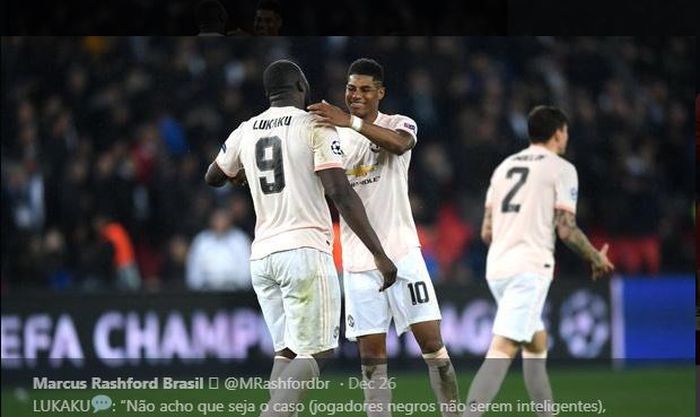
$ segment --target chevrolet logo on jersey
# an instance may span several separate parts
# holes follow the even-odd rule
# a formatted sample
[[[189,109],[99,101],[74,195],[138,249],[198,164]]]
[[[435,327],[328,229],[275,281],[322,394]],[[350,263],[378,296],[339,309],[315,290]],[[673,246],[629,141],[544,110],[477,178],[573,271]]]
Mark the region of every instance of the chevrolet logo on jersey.
[[[378,167],[378,165],[371,165],[363,166],[359,165],[355,167],[356,168],[346,170],[346,174],[349,175],[357,177],[363,177],[367,175],[371,172],[376,170]]]

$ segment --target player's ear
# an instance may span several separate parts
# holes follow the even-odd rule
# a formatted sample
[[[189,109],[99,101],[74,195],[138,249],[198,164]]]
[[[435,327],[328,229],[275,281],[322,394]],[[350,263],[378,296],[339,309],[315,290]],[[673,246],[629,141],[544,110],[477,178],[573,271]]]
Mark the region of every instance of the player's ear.
[[[564,132],[563,128],[559,128],[557,129],[556,129],[553,136],[554,136],[555,142],[560,143],[561,143],[562,140],[564,136]]]
[[[296,82],[296,86],[297,88],[300,92],[304,92],[308,95],[310,91],[310,86],[306,78],[302,75]]]
[[[385,87],[383,86],[378,88],[378,96],[379,100],[382,100],[385,95]]]

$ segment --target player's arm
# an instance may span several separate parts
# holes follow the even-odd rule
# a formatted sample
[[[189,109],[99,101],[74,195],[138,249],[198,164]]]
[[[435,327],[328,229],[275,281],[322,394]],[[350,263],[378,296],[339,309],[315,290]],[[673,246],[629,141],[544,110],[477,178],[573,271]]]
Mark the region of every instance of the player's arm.
[[[415,145],[415,140],[413,136],[407,132],[402,130],[393,130],[378,126],[372,123],[363,122],[359,132],[369,139],[371,141],[382,148],[396,155],[400,155],[412,149]]]
[[[486,195],[486,199],[484,207],[484,216],[482,221],[481,232],[481,236],[482,240],[487,246],[491,244],[493,236],[493,218],[492,214],[493,198],[493,188],[490,184],[487,190]]]
[[[415,138],[408,131],[387,129],[368,122],[363,122],[359,132],[371,141],[382,148],[396,155],[401,155],[411,149],[415,146]],[[336,106],[329,103],[325,101],[307,106],[310,112],[319,116],[323,122],[342,127],[352,127],[352,116]]]
[[[485,208],[484,218],[482,222],[481,231],[481,236],[482,240],[486,245],[490,245],[492,240],[492,210],[490,206]]]
[[[228,182],[234,185],[241,186],[245,186],[247,182],[244,169],[242,169],[233,177],[229,177],[219,166],[214,160],[209,166],[205,175],[205,182],[209,185],[215,187],[220,187],[224,185]]]
[[[243,186],[247,184],[244,170],[241,163],[239,155],[240,145],[242,138],[242,128],[245,122],[233,131],[222,145],[220,150],[214,161],[210,164],[205,175],[205,182],[209,185],[215,187],[220,187],[229,182],[234,185]]]
[[[608,244],[605,244],[600,251],[595,248],[576,223],[575,215],[567,210],[555,209],[555,224],[559,238],[572,250],[585,260],[591,264],[593,271],[593,278],[594,280],[610,274],[614,270],[614,266],[607,257]]]
[[[340,168],[329,168],[317,172],[321,180],[326,194],[334,203],[339,213],[345,220],[351,229],[363,243],[374,257],[378,268],[385,278],[385,282],[380,291],[382,291],[395,283],[397,268],[387,256],[378,238],[367,217],[365,209],[359,197],[349,184],[344,169]]]

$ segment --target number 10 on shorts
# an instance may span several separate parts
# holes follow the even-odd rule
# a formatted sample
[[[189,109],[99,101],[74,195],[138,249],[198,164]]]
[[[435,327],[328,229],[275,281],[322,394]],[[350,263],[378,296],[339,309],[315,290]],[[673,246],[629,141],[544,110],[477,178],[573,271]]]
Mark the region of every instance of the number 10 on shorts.
[[[416,282],[414,283],[409,283],[408,286],[412,302],[413,305],[425,303],[429,301],[429,296],[425,282]]]

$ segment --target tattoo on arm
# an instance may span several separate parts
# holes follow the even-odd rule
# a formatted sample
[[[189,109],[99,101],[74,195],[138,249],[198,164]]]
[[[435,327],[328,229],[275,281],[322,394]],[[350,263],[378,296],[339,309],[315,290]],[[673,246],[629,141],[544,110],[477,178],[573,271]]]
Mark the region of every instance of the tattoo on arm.
[[[581,257],[587,261],[597,263],[599,259],[598,252],[578,226],[577,226],[574,214],[568,211],[555,209],[555,223],[559,236],[566,245]]]

